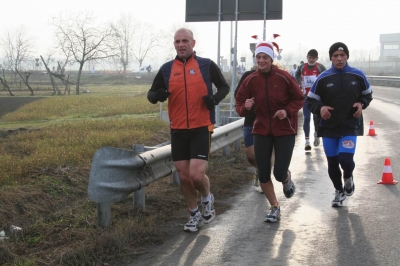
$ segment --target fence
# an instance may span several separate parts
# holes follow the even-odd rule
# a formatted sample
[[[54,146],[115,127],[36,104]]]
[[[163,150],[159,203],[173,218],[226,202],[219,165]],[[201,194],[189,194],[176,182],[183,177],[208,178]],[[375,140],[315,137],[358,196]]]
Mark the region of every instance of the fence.
[[[133,150],[127,150],[110,147],[104,147],[97,150],[93,157],[90,173],[88,187],[88,194],[90,199],[97,203],[97,221],[99,226],[104,227],[109,227],[111,220],[111,203],[121,201],[125,199],[133,192],[133,205],[142,209],[145,208],[144,188],[151,183],[159,179],[173,174],[174,183],[178,182],[176,170],[172,160],[170,143],[161,144],[156,147],[146,147],[143,145],[134,145]],[[229,156],[229,148],[230,144],[235,142],[235,149],[240,151],[240,142],[243,134],[242,129],[245,118],[241,118],[237,120],[215,129],[212,135],[210,154],[223,148],[224,155]]]
[[[367,78],[371,85],[384,86],[396,87],[400,87],[400,77],[390,76],[367,76]]]

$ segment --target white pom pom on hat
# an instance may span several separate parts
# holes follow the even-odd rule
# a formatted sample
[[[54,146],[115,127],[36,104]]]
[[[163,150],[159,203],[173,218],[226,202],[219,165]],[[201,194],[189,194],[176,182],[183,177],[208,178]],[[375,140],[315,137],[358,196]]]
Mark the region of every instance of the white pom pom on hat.
[[[272,43],[270,42],[264,41],[262,41],[258,43],[255,50],[255,55],[257,56],[258,53],[264,53],[271,57],[272,61],[273,60],[275,56],[274,55],[274,51],[273,47],[274,47]]]

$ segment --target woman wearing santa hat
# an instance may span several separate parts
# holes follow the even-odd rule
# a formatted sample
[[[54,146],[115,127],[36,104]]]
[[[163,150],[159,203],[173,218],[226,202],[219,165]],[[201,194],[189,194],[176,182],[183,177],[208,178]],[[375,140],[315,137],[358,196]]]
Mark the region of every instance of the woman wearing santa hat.
[[[245,116],[251,111],[255,111],[256,117],[253,127],[254,148],[259,177],[260,185],[265,195],[271,206],[270,211],[264,218],[264,222],[275,222],[280,219],[280,206],[275,193],[270,172],[272,151],[275,150],[275,159],[273,172],[275,179],[283,184],[283,189],[284,195],[288,198],[293,197],[295,190],[295,186],[292,180],[289,169],[297,132],[298,124],[298,111],[302,108],[304,101],[304,97],[297,82],[287,71],[280,69],[272,64],[275,57],[274,48],[278,46],[273,42],[261,41],[256,46],[255,53],[258,70],[247,77],[242,83],[236,95],[236,111],[241,116]]]

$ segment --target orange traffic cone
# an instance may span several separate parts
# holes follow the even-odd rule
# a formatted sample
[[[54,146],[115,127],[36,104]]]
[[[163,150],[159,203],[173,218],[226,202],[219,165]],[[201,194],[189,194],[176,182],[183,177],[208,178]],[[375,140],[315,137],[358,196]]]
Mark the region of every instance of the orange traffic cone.
[[[375,132],[374,123],[371,119],[370,123],[368,136],[377,136],[377,134]]]
[[[389,184],[394,185],[398,183],[398,181],[394,180],[393,177],[391,165],[390,160],[389,158],[386,158],[383,170],[382,179],[376,184]]]

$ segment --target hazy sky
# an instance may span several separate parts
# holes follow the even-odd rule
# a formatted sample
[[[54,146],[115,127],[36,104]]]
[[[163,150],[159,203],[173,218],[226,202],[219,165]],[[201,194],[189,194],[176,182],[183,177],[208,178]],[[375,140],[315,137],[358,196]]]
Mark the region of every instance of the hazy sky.
[[[314,48],[318,50],[321,58],[328,57],[329,46],[335,42],[342,41],[348,45],[350,52],[350,61],[357,53],[352,50],[359,50],[370,53],[379,46],[379,34],[400,32],[399,14],[400,6],[400,0],[382,0],[378,1],[366,0],[283,0],[283,20],[267,20],[266,24],[267,40],[275,33],[280,34],[275,40],[282,49],[282,57],[291,53],[295,55],[295,62],[299,58],[304,59],[308,50]],[[35,37],[38,48],[38,55],[47,50],[47,46],[52,46],[53,29],[49,23],[54,16],[58,16],[62,11],[76,11],[91,10],[99,20],[105,23],[111,20],[115,20],[123,13],[130,12],[136,20],[153,24],[155,30],[167,30],[174,24],[184,24],[185,20],[186,0],[114,0],[110,1],[96,0],[73,0],[65,1],[35,0],[13,0],[2,3],[2,13],[0,17],[0,36],[4,35],[5,30],[24,24]],[[218,36],[218,22],[209,22],[201,23],[197,22],[185,24],[195,29],[197,43],[195,50],[202,56],[217,60]],[[263,32],[263,21],[239,21],[237,41],[238,49],[238,56],[250,56],[249,43],[256,41],[250,37],[256,34],[262,38]],[[221,22],[221,55],[229,59],[231,31],[232,22]],[[166,58],[162,53],[163,49],[153,50],[154,54],[152,61],[164,62]],[[173,40],[171,35],[171,42],[164,44],[172,47]]]

